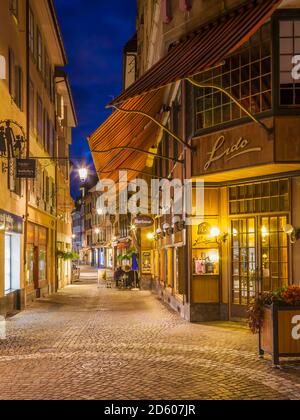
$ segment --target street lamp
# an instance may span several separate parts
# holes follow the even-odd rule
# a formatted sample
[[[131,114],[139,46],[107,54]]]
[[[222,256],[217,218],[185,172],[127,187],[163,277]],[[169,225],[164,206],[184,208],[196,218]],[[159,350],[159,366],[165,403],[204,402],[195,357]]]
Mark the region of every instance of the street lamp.
[[[81,167],[78,172],[79,172],[80,181],[83,183],[85,183],[87,179],[88,175],[88,171],[87,168],[83,167]]]

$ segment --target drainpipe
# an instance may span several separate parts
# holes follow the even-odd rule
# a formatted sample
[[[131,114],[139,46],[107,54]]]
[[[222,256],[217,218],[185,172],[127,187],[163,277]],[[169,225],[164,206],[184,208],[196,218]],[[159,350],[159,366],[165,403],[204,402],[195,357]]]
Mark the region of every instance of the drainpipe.
[[[30,107],[30,63],[29,38],[29,12],[30,8],[29,3],[30,0],[26,0],[26,19],[25,40],[26,62],[26,142],[27,140],[26,149],[26,158],[28,159],[30,156],[30,115],[29,111]],[[24,300],[26,305],[26,273],[25,268],[27,264],[27,243],[28,221],[29,191],[29,183],[27,178],[25,181],[25,204],[24,227],[24,236],[23,240],[24,246],[24,262],[23,260],[24,268]],[[21,299],[19,304],[22,306]]]

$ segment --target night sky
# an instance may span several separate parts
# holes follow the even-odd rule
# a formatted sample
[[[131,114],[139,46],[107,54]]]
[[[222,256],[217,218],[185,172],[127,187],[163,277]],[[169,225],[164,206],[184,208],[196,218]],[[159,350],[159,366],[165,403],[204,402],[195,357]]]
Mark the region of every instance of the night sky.
[[[111,99],[119,94],[122,88],[122,53],[124,45],[133,35],[135,31],[136,9],[136,0],[54,0],[66,47],[69,63],[67,68],[72,88],[79,124],[78,128],[73,131],[73,144],[71,148],[71,157],[75,164],[74,158],[84,157],[92,168],[92,159],[86,139],[109,115],[109,111],[105,110],[105,106]],[[73,173],[72,180],[72,192],[75,197],[78,192],[78,184]]]

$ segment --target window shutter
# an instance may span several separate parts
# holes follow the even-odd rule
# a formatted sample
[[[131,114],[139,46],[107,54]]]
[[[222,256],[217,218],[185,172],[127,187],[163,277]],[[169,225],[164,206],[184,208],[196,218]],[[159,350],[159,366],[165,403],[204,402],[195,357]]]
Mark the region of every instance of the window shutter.
[[[9,92],[13,99],[15,99],[15,59],[13,51],[10,48],[9,51]]]
[[[163,22],[167,24],[171,22],[172,21],[171,4],[170,0],[162,0],[162,4],[161,2],[162,8],[162,16]]]

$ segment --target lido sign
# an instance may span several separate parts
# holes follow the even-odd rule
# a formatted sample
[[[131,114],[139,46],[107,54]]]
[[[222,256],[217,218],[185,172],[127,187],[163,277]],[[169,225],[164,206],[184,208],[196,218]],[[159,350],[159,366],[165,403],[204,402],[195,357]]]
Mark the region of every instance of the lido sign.
[[[205,171],[209,170],[212,164],[224,158],[228,161],[232,160],[240,156],[251,153],[263,151],[261,147],[249,147],[250,141],[242,137],[238,139],[236,143],[229,146],[226,145],[226,139],[224,135],[221,135],[217,140],[214,145],[212,150],[209,154],[210,158],[206,163],[204,167]]]

